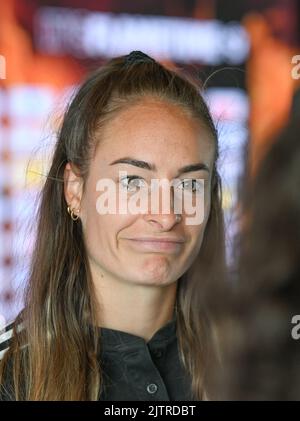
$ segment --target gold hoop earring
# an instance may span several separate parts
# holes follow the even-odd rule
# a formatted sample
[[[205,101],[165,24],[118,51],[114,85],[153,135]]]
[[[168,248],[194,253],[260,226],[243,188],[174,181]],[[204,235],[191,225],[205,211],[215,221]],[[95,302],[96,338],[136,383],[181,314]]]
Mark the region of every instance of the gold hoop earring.
[[[79,215],[75,215],[74,212],[74,210],[69,207],[71,206],[68,206],[67,209],[67,211],[71,217],[72,220],[75,221],[79,218]]]

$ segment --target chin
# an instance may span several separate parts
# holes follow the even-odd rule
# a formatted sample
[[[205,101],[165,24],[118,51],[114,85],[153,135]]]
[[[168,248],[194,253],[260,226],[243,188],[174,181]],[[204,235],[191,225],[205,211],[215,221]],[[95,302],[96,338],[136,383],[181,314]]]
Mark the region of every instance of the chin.
[[[171,277],[170,274],[163,273],[163,271],[156,271],[154,274],[153,272],[140,274],[142,275],[135,281],[139,284],[142,285],[146,285],[150,286],[151,285],[156,286],[154,285],[161,286],[165,286],[170,284],[174,282],[174,277]]]

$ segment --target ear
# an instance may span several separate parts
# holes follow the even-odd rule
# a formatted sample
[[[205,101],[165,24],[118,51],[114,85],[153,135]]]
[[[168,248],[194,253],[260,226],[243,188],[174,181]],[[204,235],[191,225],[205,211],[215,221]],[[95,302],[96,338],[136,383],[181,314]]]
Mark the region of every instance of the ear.
[[[66,201],[72,210],[73,209],[76,214],[79,214],[82,196],[83,188],[82,190],[83,184],[83,180],[81,176],[77,167],[73,164],[68,162],[65,167],[64,172],[64,192]]]

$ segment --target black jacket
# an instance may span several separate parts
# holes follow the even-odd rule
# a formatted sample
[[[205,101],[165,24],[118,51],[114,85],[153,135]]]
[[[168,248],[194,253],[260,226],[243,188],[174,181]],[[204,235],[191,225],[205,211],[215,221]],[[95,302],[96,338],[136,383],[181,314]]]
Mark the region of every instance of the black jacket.
[[[190,378],[185,371],[179,356],[178,345],[176,333],[176,321],[175,317],[155,333],[153,337],[147,342],[141,337],[121,331],[105,328],[101,328],[101,352],[99,358],[103,368],[104,382],[104,388],[98,400],[111,401],[172,401],[193,400],[191,393],[191,383]],[[13,324],[6,327],[6,332],[0,336],[0,359],[3,355],[10,344]],[[13,400],[4,393],[3,388],[0,388],[0,400]],[[11,379],[7,378],[5,383],[8,387],[11,383]]]

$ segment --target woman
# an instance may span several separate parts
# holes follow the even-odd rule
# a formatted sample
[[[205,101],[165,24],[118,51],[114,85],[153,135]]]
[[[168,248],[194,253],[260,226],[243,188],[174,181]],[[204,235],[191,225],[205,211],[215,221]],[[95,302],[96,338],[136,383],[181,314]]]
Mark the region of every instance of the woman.
[[[141,52],[133,52],[128,55],[114,58],[90,76],[79,89],[65,113],[48,176],[42,192],[35,249],[32,262],[24,309],[2,336],[1,386],[3,399],[44,400],[200,400],[208,396],[208,370],[216,355],[213,325],[206,299],[208,292],[222,277],[224,266],[224,240],[220,182],[216,166],[218,155],[217,132],[197,85],[178,73],[168,69]],[[127,192],[130,200],[138,192],[148,195],[148,186],[153,179],[177,180],[171,192],[183,192],[194,202],[203,193],[203,217],[198,224],[187,224],[188,212],[174,213],[174,199],[169,212],[142,210],[138,212],[102,212],[99,180],[110,180],[117,190],[111,189],[109,195]],[[121,171],[130,174],[120,178]]]

